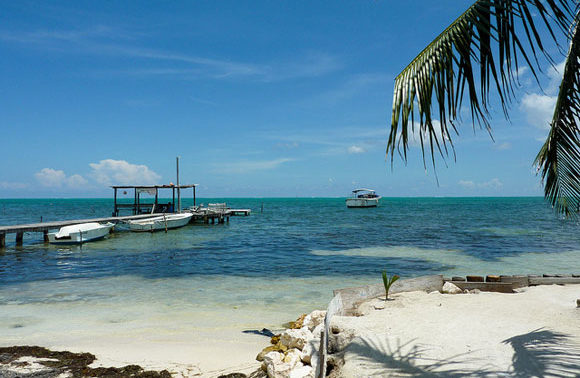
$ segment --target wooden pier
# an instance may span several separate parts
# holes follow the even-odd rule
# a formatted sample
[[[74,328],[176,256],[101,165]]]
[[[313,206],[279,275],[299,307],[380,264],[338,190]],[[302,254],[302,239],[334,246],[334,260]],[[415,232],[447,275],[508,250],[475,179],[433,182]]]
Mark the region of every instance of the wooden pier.
[[[32,232],[43,233],[45,242],[48,242],[48,232],[51,230],[56,230],[62,227],[78,224],[95,222],[100,223],[110,222],[116,224],[137,219],[145,219],[160,216],[160,213],[146,214],[124,216],[69,220],[16,225],[0,226],[0,248],[4,248],[6,243],[6,234],[16,234],[16,246],[22,246],[25,232]],[[251,209],[224,209],[216,210],[204,208],[200,208],[195,210],[186,210],[183,212],[188,212],[193,214],[191,222],[202,222],[206,224],[216,224],[214,223],[222,224],[230,221],[228,217],[242,215],[247,216],[251,214]]]

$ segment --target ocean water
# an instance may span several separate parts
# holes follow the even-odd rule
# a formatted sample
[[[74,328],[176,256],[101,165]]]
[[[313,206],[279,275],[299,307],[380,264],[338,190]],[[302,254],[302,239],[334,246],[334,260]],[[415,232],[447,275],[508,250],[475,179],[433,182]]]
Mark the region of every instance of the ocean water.
[[[382,198],[380,207],[368,209],[347,209],[342,198],[236,199],[198,199],[198,202],[227,202],[232,208],[252,208],[251,216],[232,217],[229,223],[218,225],[197,224],[164,233],[134,233],[119,231],[102,241],[66,247],[43,244],[42,234],[25,234],[23,247],[15,247],[14,236],[8,236],[6,249],[0,250],[0,341],[4,346],[27,343],[66,345],[83,345],[116,338],[121,343],[126,339],[145,343],[186,342],[189,337],[210,340],[220,333],[226,339],[249,329],[278,328],[301,313],[326,307],[334,289],[381,282],[381,270],[407,278],[424,275],[580,273],[580,225],[557,217],[541,198]],[[112,210],[112,199],[62,199],[22,200],[0,200],[0,225],[45,221],[109,216]],[[184,207],[191,204],[189,199],[184,201]]]

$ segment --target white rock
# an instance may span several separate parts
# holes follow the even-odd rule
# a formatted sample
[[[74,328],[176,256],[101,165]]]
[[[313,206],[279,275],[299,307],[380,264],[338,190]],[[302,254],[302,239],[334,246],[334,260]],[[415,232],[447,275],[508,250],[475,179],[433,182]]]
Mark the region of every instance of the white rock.
[[[436,290],[434,291],[432,291],[427,294],[432,295],[439,295],[442,293]]]
[[[313,338],[313,336],[305,327],[300,329],[289,329],[285,331],[281,334],[280,341],[281,343],[290,349],[292,348],[296,348],[300,350],[304,347],[308,340]]]
[[[283,362],[291,365],[292,366],[297,366],[299,363],[301,366],[301,352],[298,350],[293,348],[287,351],[283,359]]]
[[[284,355],[279,352],[273,351],[268,353],[264,356],[264,360],[263,363],[266,367],[266,371],[268,375],[268,377],[272,377],[276,374],[277,367],[283,364],[283,359]]]
[[[301,359],[303,363],[307,364],[311,364],[313,356],[318,357],[318,352],[320,345],[320,338],[315,338],[308,341],[303,348],[301,354]]]
[[[314,372],[312,367],[310,366],[306,366],[302,366],[292,370],[290,373],[289,378],[299,378],[314,377]]]
[[[317,325],[316,327],[312,332],[313,338],[320,338],[321,336],[321,334],[324,330],[324,323]]]
[[[450,282],[445,282],[444,286],[443,284],[442,292],[448,294],[458,294],[464,292],[459,287]]]
[[[326,315],[326,311],[315,310],[309,314],[305,317],[303,322],[303,326],[306,326],[311,331],[314,329],[320,324],[324,323],[324,319]]]
[[[293,349],[288,351],[285,355],[279,352],[270,352],[264,356],[264,362],[266,365],[266,370],[269,378],[288,378],[290,375],[292,370],[303,366],[300,360],[300,351]]]
[[[330,353],[334,353],[339,352],[345,349],[356,335],[355,329],[345,327],[341,324],[333,324],[330,330],[329,339],[329,349]]]
[[[381,310],[385,309],[385,302],[383,301],[379,302],[378,302],[373,305],[375,306],[373,306],[375,310]]]

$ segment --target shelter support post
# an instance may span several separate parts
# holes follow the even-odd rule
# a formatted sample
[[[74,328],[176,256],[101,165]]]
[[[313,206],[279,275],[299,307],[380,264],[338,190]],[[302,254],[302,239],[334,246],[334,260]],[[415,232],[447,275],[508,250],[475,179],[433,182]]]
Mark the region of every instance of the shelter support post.
[[[23,244],[23,232],[17,232],[16,235],[16,245],[18,246],[22,246]]]
[[[117,188],[114,188],[114,211],[112,215],[116,217],[117,216],[118,216],[117,199]]]

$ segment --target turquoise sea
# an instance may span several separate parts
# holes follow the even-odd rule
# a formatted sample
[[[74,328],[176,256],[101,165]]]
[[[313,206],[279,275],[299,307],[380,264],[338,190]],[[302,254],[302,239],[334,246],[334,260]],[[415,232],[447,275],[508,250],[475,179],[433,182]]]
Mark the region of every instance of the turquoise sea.
[[[217,225],[198,224],[165,233],[144,233],[116,232],[105,240],[78,246],[60,247],[42,243],[42,234],[25,235],[23,247],[15,247],[14,236],[8,236],[6,249],[0,250],[0,343],[4,345],[35,344],[77,345],[88,348],[101,337],[124,337],[141,342],[161,342],[192,332],[196,338],[212,338],[217,333],[236,335],[247,329],[276,328],[303,312],[325,308],[332,295],[332,289],[381,282],[380,272],[396,273],[404,278],[425,275],[580,273],[580,224],[558,218],[541,198],[382,198],[380,207],[368,209],[347,209],[343,198],[228,198],[224,199],[198,199],[198,203],[227,202],[232,208],[252,208],[251,216],[232,217],[229,223]],[[0,225],[45,221],[110,216],[112,209],[112,199],[0,199]],[[183,206],[192,205],[189,198]]]

